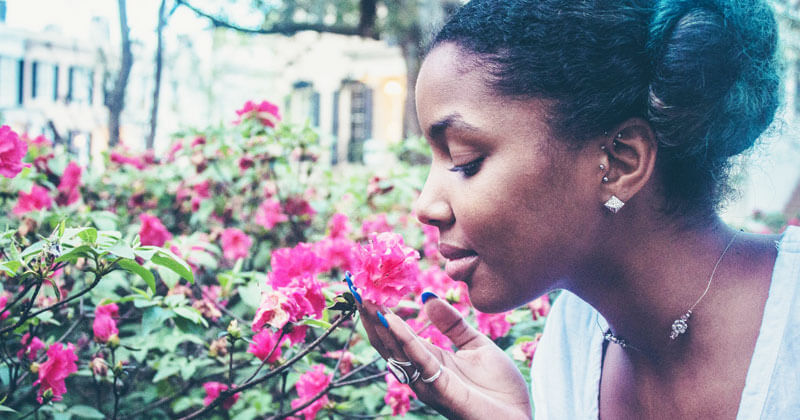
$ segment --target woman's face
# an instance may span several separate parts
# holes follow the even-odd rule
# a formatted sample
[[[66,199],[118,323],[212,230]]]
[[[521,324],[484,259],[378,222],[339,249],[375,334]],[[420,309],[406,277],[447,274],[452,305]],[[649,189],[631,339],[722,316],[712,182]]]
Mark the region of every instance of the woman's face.
[[[545,104],[538,100],[514,100],[496,95],[486,83],[487,72],[453,44],[442,44],[434,49],[425,60],[419,74],[416,90],[418,118],[432,149],[433,158],[430,172],[416,207],[419,219],[424,223],[437,226],[440,231],[440,249],[447,259],[446,270],[451,277],[467,283],[473,304],[481,311],[496,312],[510,309],[526,302],[557,286],[559,281],[573,273],[592,242],[594,221],[599,212],[595,185],[602,177],[598,167],[591,162],[598,155],[583,150],[571,150],[549,137],[549,131],[544,119]]]

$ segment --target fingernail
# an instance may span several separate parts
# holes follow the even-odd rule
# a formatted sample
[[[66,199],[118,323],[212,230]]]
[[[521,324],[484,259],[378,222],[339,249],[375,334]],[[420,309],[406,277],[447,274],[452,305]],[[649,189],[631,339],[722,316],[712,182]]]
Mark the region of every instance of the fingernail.
[[[438,296],[434,293],[429,291],[425,291],[421,296],[422,303],[425,304],[429,299],[434,298],[438,298]]]
[[[384,316],[381,312],[377,312],[377,316],[380,321],[383,325],[385,327],[388,329],[388,323]]]
[[[359,304],[364,304],[360,295],[357,291],[352,281],[350,272],[348,270],[345,274],[345,279],[347,283],[349,289],[354,296],[354,297]]]

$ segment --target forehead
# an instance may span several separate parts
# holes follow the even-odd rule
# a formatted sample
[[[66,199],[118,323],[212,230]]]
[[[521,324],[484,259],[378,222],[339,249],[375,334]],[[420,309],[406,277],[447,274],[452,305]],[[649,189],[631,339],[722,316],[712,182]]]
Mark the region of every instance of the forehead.
[[[496,129],[499,125],[511,130],[524,127],[542,132],[545,127],[544,120],[546,101],[538,99],[515,99],[500,95],[490,87],[491,75],[482,61],[452,43],[444,43],[434,48],[428,55],[421,66],[416,87],[417,108],[420,125],[425,134],[430,138],[433,131],[444,122],[451,121],[453,117],[474,127],[489,129]]]

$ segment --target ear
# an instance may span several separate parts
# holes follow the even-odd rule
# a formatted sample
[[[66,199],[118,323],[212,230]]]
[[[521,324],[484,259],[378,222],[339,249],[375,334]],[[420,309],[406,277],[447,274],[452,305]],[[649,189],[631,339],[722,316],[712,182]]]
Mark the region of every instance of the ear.
[[[605,135],[601,149],[604,155],[605,174],[603,180],[601,203],[606,201],[613,195],[626,202],[638,193],[649,181],[654,171],[657,153],[657,141],[654,133],[648,122],[640,118],[630,118]]]

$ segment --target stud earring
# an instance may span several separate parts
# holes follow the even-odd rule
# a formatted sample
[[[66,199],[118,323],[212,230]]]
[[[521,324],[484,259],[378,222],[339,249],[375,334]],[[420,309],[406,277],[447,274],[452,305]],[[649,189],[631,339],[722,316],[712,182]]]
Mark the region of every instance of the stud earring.
[[[624,202],[614,195],[613,195],[603,204],[612,214],[616,214],[625,204]]]
[[[605,169],[605,165],[604,164],[600,164],[599,167],[600,170],[604,170]]]
[[[607,183],[609,180],[610,179],[606,176],[603,176],[602,181],[603,183]]]
[[[604,151],[606,150],[606,146],[605,145],[601,145],[600,150]]]

